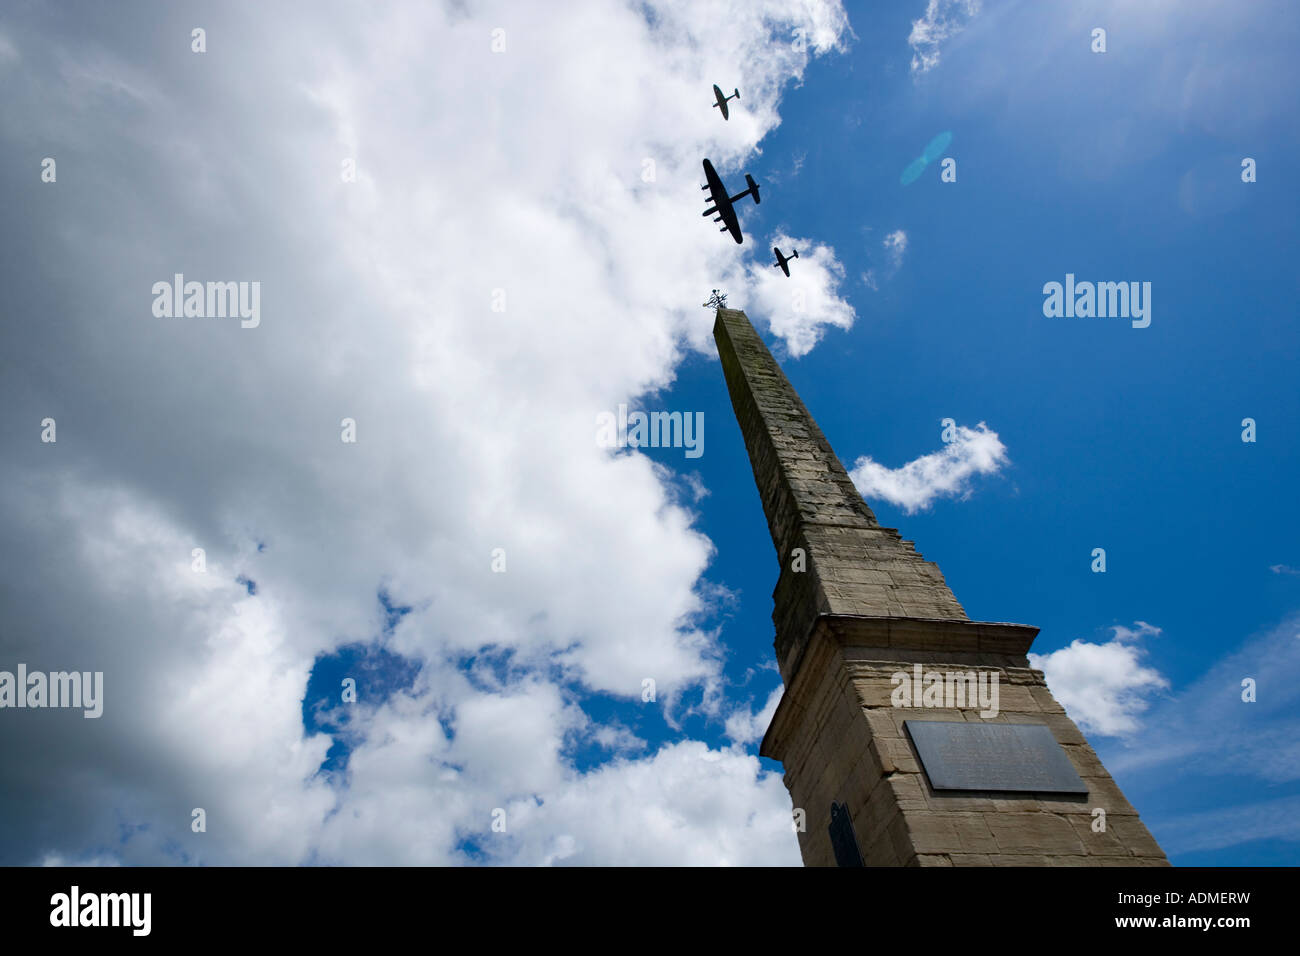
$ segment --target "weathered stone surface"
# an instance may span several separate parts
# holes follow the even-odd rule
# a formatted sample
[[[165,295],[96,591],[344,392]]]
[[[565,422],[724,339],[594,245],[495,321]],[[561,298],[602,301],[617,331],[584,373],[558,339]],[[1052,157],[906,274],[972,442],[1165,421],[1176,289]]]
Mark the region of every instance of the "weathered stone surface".
[[[881,527],[817,425],[742,311],[720,309],[713,329],[736,416],[744,436],[756,482],[781,567],[775,594],[778,662],[787,681],[817,613],[968,620],[936,566],[928,562],[894,530]],[[805,570],[795,570],[793,551],[802,547],[807,561]]]
[[[1028,850],[1069,855],[1085,855],[1083,847],[1073,827],[1065,818],[1049,813],[1001,813],[995,812],[982,815],[1001,852],[1021,852]]]
[[[970,621],[938,570],[894,530],[881,527],[791,385],[742,312],[719,309],[713,333],[781,568],[773,595],[776,654],[786,690],[761,745],[761,754],[782,761],[794,806],[805,810],[807,828],[797,836],[805,866],[836,866],[829,830],[832,801],[846,807],[863,861],[870,866],[974,866],[1169,865],[1158,845],[1026,656],[1038,629],[1018,624]],[[1088,789],[1087,795],[934,791],[902,725],[908,719],[1034,723],[1048,727]],[[981,716],[979,703],[951,698],[952,707],[893,707],[893,675],[919,664],[924,671],[997,671],[1000,703],[996,717]],[[1092,833],[1093,810],[1106,810],[1107,832]],[[795,570],[794,550],[803,550],[803,570]]]

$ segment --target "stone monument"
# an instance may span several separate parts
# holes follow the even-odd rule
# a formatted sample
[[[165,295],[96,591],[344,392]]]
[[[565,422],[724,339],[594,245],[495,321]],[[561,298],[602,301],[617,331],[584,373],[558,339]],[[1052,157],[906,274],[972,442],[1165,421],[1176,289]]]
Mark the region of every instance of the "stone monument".
[[[781,569],[774,592],[775,650],[786,690],[762,743],[761,754],[783,763],[804,865],[948,866],[953,865],[1169,865],[1160,848],[1082,735],[1025,657],[1039,629],[1021,624],[971,622],[938,569],[893,529],[881,527],[808,411],[742,311],[718,308],[714,334],[734,410],[743,435]]]

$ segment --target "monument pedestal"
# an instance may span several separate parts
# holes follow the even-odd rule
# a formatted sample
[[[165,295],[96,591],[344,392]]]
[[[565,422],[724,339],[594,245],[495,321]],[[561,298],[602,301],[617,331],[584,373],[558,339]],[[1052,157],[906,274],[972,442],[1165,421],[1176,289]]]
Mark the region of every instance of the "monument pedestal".
[[[1032,865],[1136,866],[1167,865],[1167,859],[1084,738],[1045,685],[1042,672],[1029,667],[1025,654],[1038,629],[1024,625],[878,617],[819,617],[761,746],[762,755],[782,762],[793,806],[804,810],[805,830],[798,834],[804,865],[837,865],[832,833],[843,839],[846,823],[832,820],[832,806],[846,814],[862,862],[867,866]],[[935,789],[906,725],[913,721],[961,721],[978,725],[1015,724],[1045,726],[1084,786],[1085,793]],[[976,699],[954,707],[894,706],[904,687],[899,674],[914,682],[917,664],[924,675],[998,674],[995,717]],[[1027,769],[1021,761],[1006,761],[1004,750],[994,750],[987,759],[990,782],[1019,786]]]

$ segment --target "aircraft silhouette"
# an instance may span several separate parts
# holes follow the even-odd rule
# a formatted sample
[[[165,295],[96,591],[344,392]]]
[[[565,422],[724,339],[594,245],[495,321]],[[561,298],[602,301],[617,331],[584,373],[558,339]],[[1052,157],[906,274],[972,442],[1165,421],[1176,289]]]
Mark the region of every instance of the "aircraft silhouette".
[[[703,164],[707,184],[700,189],[710,191],[711,206],[703,212],[702,216],[708,216],[716,212],[715,222],[724,222],[721,231],[729,231],[737,244],[744,242],[733,203],[751,194],[755,204],[760,203],[759,186],[748,173],[745,177],[749,188],[734,196],[729,196],[725,187],[709,159],[705,158]]]
[[[796,248],[790,257],[783,256],[778,247],[772,247],[778,261],[773,265],[782,269],[787,278],[790,276],[790,272],[788,263],[792,259],[800,258]]]
[[[739,93],[736,87],[732,96],[724,96],[723,92],[717,84],[713,84],[713,88],[716,100],[714,106],[721,109],[724,120],[729,119],[729,109],[726,102],[732,98],[739,99]]]

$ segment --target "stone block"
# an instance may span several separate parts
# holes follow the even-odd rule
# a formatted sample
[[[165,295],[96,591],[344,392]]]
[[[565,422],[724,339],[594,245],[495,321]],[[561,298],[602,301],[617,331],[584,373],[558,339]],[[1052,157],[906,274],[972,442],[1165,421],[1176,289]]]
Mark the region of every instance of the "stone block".
[[[905,821],[911,846],[916,853],[944,853],[952,851],[959,852],[970,848],[963,845],[953,820],[945,815],[929,812],[905,813]]]
[[[1135,816],[1125,816],[1107,817],[1108,832],[1114,834],[1122,845],[1126,846],[1134,857],[1152,857],[1164,860],[1165,856],[1145,825]]]
[[[1084,855],[1085,851],[1076,832],[1067,819],[1055,814],[1042,812],[1032,813],[1001,812],[984,814],[984,820],[1002,853],[1043,853]]]
[[[1002,867],[1043,867],[1049,865],[1049,861],[1046,856],[1033,854],[989,854],[990,865]]]
[[[999,852],[1001,848],[989,829],[981,813],[974,812],[952,814],[955,827],[962,851],[976,853],[990,853]]]
[[[1003,675],[999,675],[998,698],[998,708],[1000,713],[1017,714],[1023,713],[1036,715],[1042,712],[1037,700],[1027,687],[1004,684],[1000,681]]]

